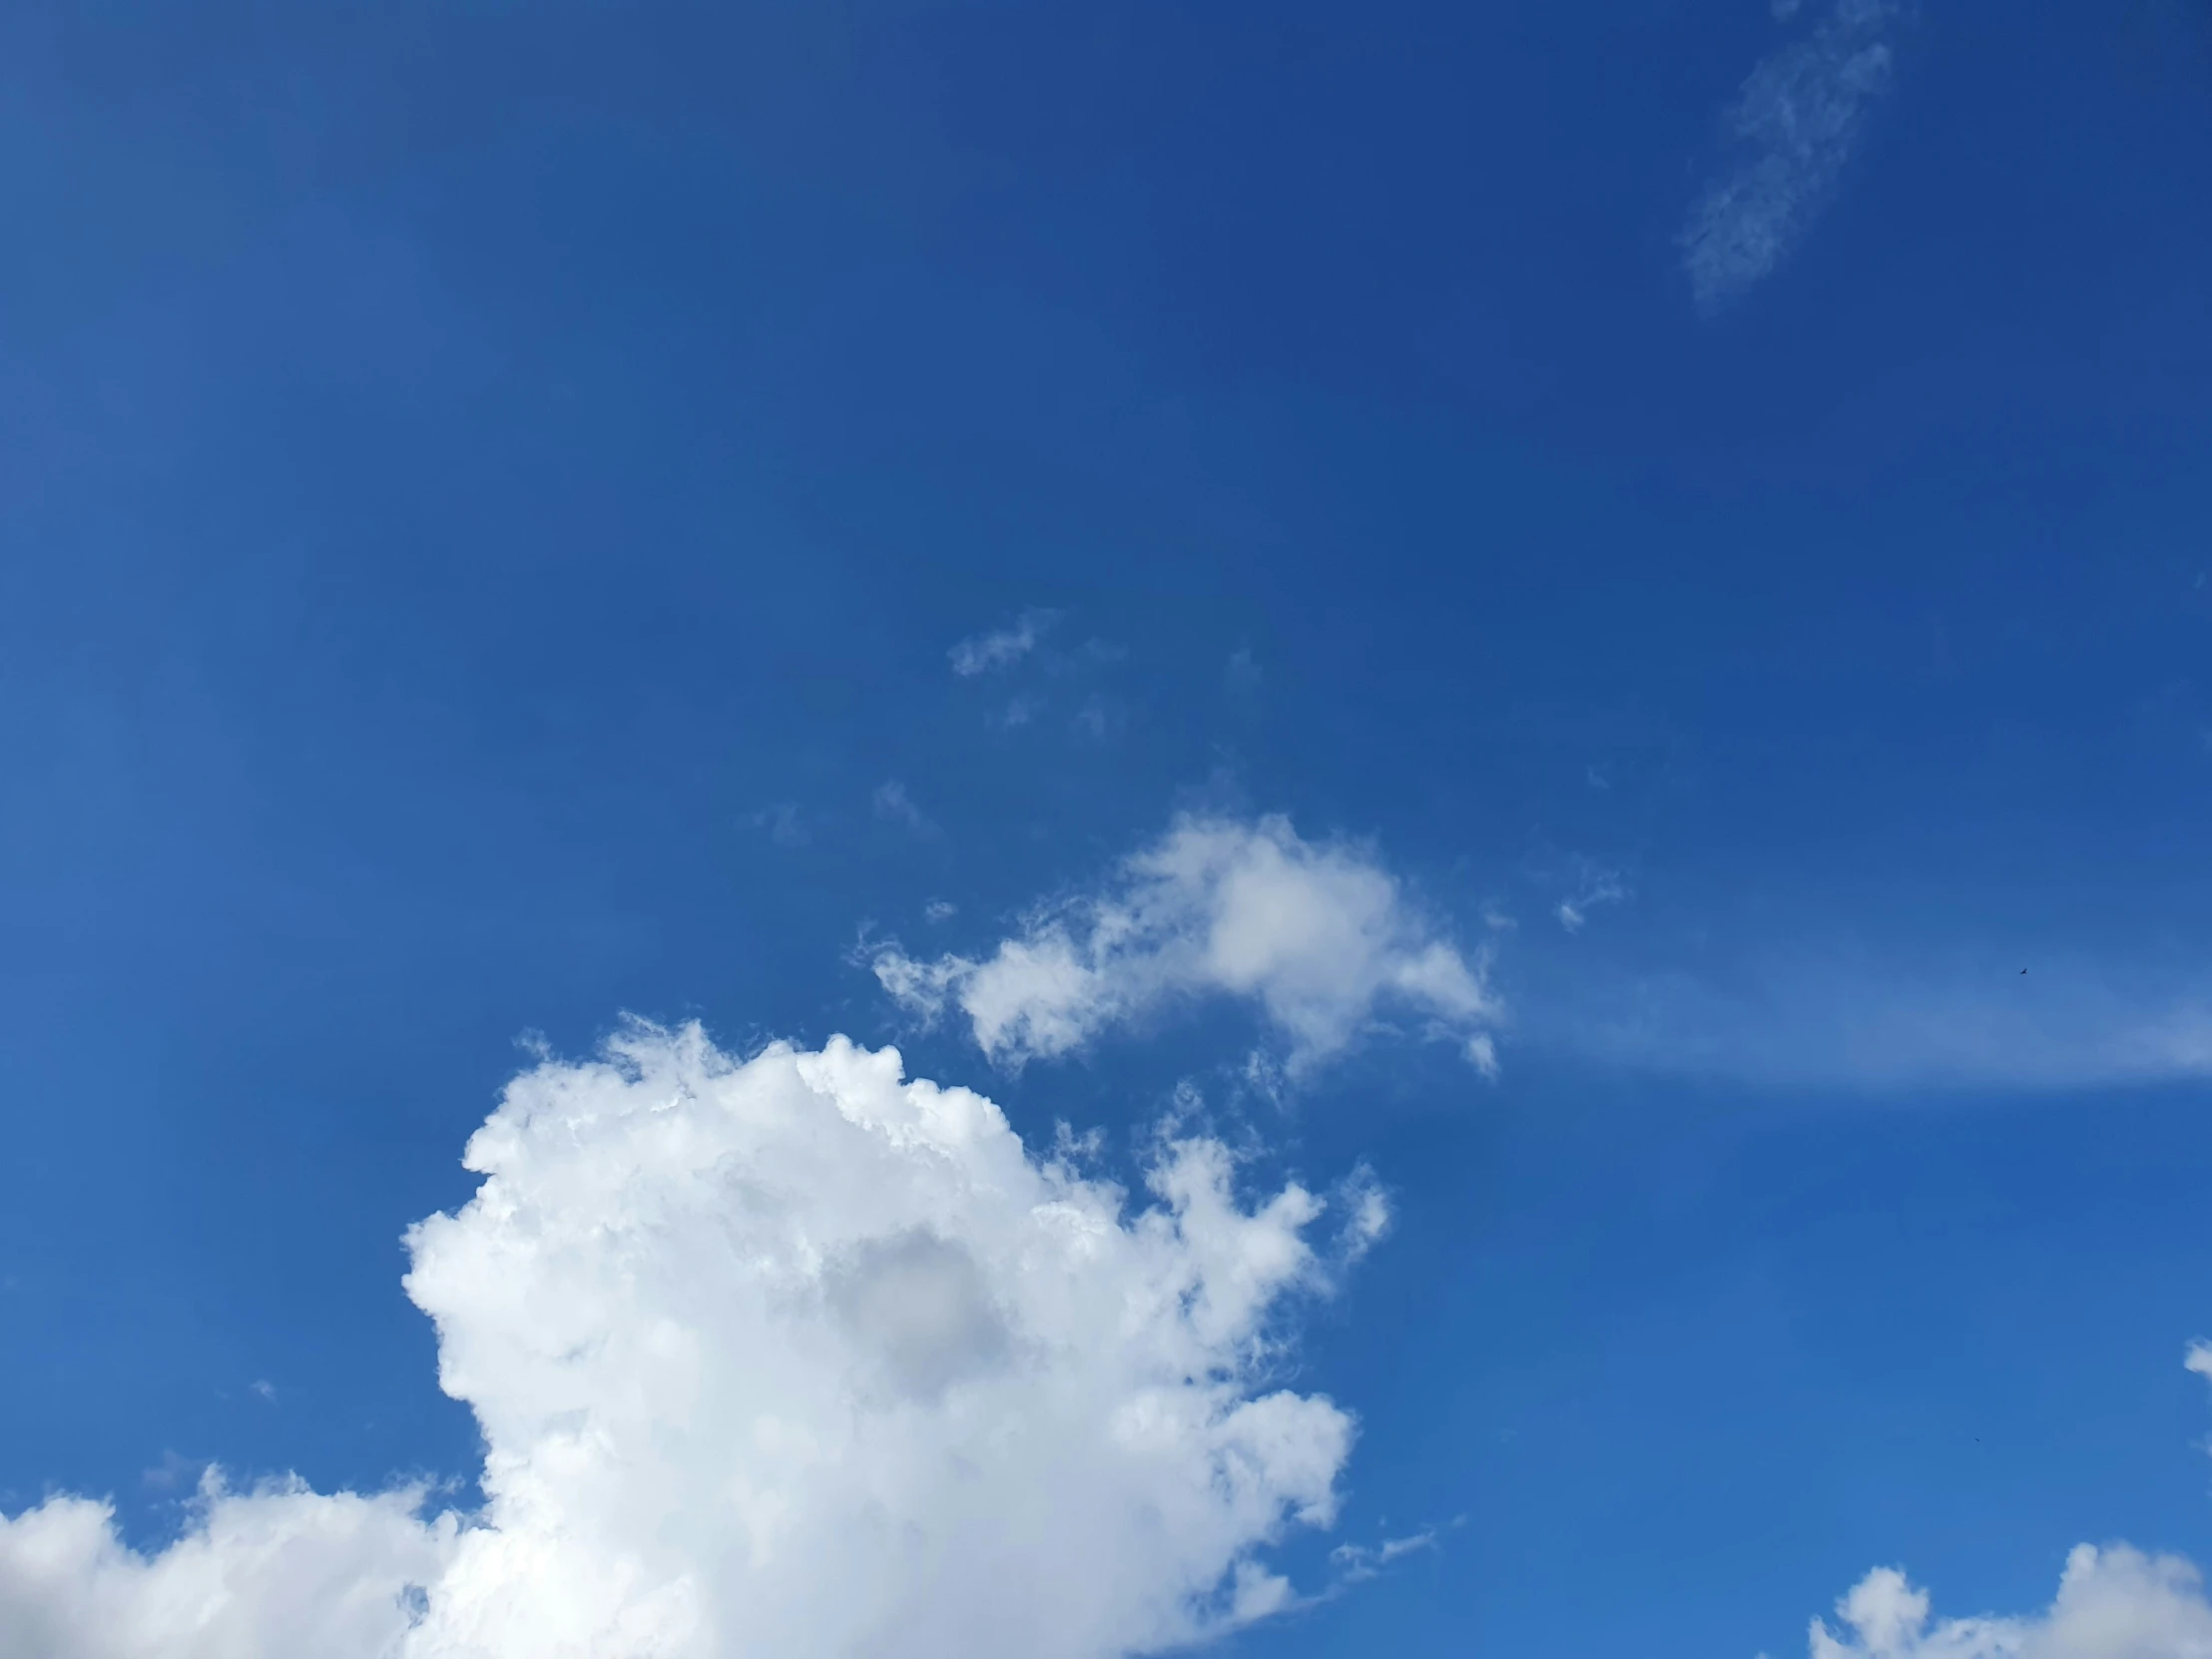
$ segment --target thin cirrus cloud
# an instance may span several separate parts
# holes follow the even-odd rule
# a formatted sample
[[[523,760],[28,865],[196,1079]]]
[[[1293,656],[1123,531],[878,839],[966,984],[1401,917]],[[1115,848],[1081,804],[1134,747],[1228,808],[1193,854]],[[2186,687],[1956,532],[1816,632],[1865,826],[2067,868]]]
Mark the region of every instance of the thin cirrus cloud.
[[[2187,983],[2159,985],[2137,975],[2115,976],[2083,957],[2037,954],[2031,971],[1988,953],[1839,951],[1748,955],[1724,972],[1679,968],[1636,975],[1586,969],[1577,980],[1532,985],[1518,1030],[1528,1043],[1630,1070],[1764,1085],[1885,1092],[1908,1088],[2063,1090],[2145,1084],[2212,1075],[2212,999]]]
[[[748,1061],[724,1056],[698,1031],[638,1026],[589,1063],[546,1062],[513,1082],[465,1155],[484,1182],[466,1207],[412,1229],[407,1294],[437,1325],[440,1383],[475,1410],[485,1444],[480,1514],[432,1513],[425,1490],[318,1494],[294,1482],[236,1493],[210,1481],[182,1538],[152,1555],[125,1547],[106,1504],[60,1495],[0,1523],[0,1652],[70,1659],[541,1659],[546,1656],[1097,1659],[1201,1641],[1297,1604],[1266,1550],[1293,1529],[1331,1525],[1356,1423],[1330,1399],[1281,1387],[1286,1304],[1322,1292],[1388,1222],[1381,1193],[1357,1182],[1339,1207],[1293,1184],[1249,1206],[1235,1196],[1232,1154],[1210,1138],[1164,1139],[1148,1169],[1149,1207],[1055,1159],[1032,1156],[989,1100],[903,1077],[896,1051],[773,1046]]]
[[[1023,611],[1010,626],[964,638],[951,647],[947,656],[955,676],[971,678],[1010,667],[1035,650],[1060,614],[1056,610],[1032,608]]]
[[[1764,58],[1747,78],[1726,117],[1729,131],[1743,152],[1737,164],[1710,184],[1693,208],[1676,241],[1697,305],[1709,314],[1723,308],[1772,272],[1800,242],[1831,195],[1860,138],[1868,115],[1893,81],[1896,55],[1888,33],[1901,12],[1901,0],[1837,0],[1807,34]],[[1777,18],[1787,21],[1796,9],[1776,7]]]
[[[1253,1000],[1287,1051],[1286,1067],[1294,1075],[1342,1052],[1392,1014],[1410,1015],[1424,1034],[1450,1039],[1485,1073],[1495,1067],[1494,1035],[1502,1012],[1485,979],[1481,957],[1464,955],[1412,905],[1398,880],[1363,848],[1306,841],[1285,818],[1184,817],[1156,841],[1123,860],[1095,890],[1038,909],[985,954],[916,959],[891,942],[875,949],[868,962],[882,986],[909,1012],[930,1021],[955,1008],[987,1057],[1013,1065],[1070,1053],[1118,1026],[1147,1019],[1173,1004],[1219,995]]]

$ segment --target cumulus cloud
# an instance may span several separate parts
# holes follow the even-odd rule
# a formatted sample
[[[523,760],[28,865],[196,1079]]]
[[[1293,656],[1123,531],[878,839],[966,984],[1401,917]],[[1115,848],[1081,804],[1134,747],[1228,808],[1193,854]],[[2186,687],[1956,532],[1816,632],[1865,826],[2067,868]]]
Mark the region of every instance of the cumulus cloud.
[[[419,1491],[328,1496],[288,1482],[246,1493],[231,1492],[212,1473],[204,1481],[185,1536],[153,1557],[132,1552],[120,1543],[110,1505],[64,1495],[0,1523],[0,1653],[55,1659],[378,1659],[396,1652],[423,1606],[423,1598],[451,1562],[458,1533],[452,1517],[422,1521]]]
[[[1815,1618],[1809,1634],[1809,1659],[2202,1659],[2212,1652],[2212,1616],[2197,1569],[2177,1557],[2148,1555],[2122,1544],[2101,1548],[2083,1544],[2070,1552],[2052,1605],[2039,1613],[2013,1617],[1985,1616],[1931,1621],[1931,1598],[1895,1567],[1871,1572],[1837,1604],[1837,1628]]]
[[[2020,1616],[1985,1615],[1932,1621],[1932,1598],[1896,1566],[1873,1569],[1836,1604],[1836,1627],[1818,1617],[1810,1622],[1808,1659],[2205,1659],[2212,1654],[2212,1612],[2198,1568],[2178,1556],[2148,1554],[2122,1543],[2099,1547],[2081,1543],[2068,1554],[2054,1602],[2042,1612]],[[2183,1366],[2193,1373],[2212,1378],[2212,1346],[2200,1341],[2188,1345]]]
[[[1037,910],[986,955],[915,959],[892,943],[875,950],[870,964],[883,987],[906,1009],[928,1020],[956,1007],[987,1056],[1012,1064],[1071,1052],[1112,1026],[1144,1017],[1173,1002],[1212,994],[1249,997],[1288,1046],[1288,1067],[1295,1072],[1342,1051],[1391,1010],[1411,1015],[1426,1033],[1451,1039],[1484,1071],[1494,1068],[1493,1032],[1500,1012],[1480,966],[1436,933],[1385,868],[1361,848],[1304,841],[1287,820],[1185,817],[1157,841],[1121,862],[1098,891]]]
[[[1287,1299],[1327,1287],[1330,1271],[1306,1239],[1326,1202],[1296,1185],[1246,1204],[1228,1150],[1208,1138],[1164,1139],[1149,1169],[1147,1206],[1054,1156],[1032,1157],[989,1100],[903,1077],[895,1050],[771,1048],[741,1063],[697,1031],[638,1027],[590,1064],[544,1063],[516,1080],[465,1154],[484,1182],[465,1208],[412,1229],[407,1294],[436,1322],[442,1386],[474,1408],[485,1442],[482,1513],[424,1517],[421,1492],[319,1495],[293,1484],[240,1494],[210,1485],[184,1538],[150,1556],[124,1548],[103,1505],[62,1496],[0,1523],[0,1651],[70,1659],[724,1659],[728,1656],[1097,1659],[1188,1643],[1284,1609],[1298,1599],[1264,1554],[1290,1528],[1330,1524],[1356,1425],[1329,1399],[1280,1386]],[[1379,1190],[1355,1181],[1340,1232],[1355,1245],[1385,1225]]]
[[[1060,614],[1050,609],[1032,608],[1022,612],[1010,626],[961,639],[947,653],[954,674],[967,679],[1009,667],[1033,651]]]
[[[1770,273],[1798,243],[1829,196],[1857,142],[1869,112],[1892,82],[1895,54],[1887,33],[1902,9],[1900,0],[1838,0],[1806,36],[1773,53],[1755,67],[1727,115],[1727,127],[1746,153],[1738,166],[1715,181],[1698,201],[1677,241],[1695,298],[1707,312],[1719,309]],[[1778,21],[1794,16],[1795,5],[1775,8]]]

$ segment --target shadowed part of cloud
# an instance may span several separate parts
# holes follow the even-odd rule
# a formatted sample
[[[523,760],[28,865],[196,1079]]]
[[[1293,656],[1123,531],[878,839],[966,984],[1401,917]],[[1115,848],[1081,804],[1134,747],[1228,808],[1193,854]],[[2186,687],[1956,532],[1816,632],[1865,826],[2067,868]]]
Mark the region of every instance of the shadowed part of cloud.
[[[1727,126],[1743,155],[1699,198],[1677,240],[1696,302],[1708,314],[1719,310],[1772,272],[1801,240],[1832,194],[1873,106],[1894,80],[1895,55],[1886,33],[1901,11],[1899,0],[1839,0],[1811,32],[1758,63],[1727,115]]]
[[[1072,1052],[1113,1028],[1147,1019],[1173,1004],[1215,995],[1251,999],[1287,1048],[1286,1067],[1294,1074],[1342,1051],[1392,1015],[1410,1018],[1420,1033],[1453,1041],[1481,1071],[1494,1069],[1493,1031],[1501,1015],[1477,957],[1466,957],[1415,908],[1396,879],[1370,852],[1349,845],[1309,843],[1281,817],[1252,821],[1191,817],[1178,820],[1162,838],[1120,862],[1094,890],[1029,913],[1014,933],[983,954],[916,959],[891,942],[874,950],[868,962],[883,987],[908,1011],[928,1021],[954,1008],[987,1056],[1012,1065]]]

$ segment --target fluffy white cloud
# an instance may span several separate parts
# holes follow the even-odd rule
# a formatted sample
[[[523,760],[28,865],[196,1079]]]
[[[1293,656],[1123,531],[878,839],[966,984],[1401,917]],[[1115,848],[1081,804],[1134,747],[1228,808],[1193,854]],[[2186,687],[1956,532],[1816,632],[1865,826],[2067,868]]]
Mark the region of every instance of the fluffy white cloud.
[[[2098,1547],[2081,1543],[2069,1553],[2052,1606],[2036,1614],[1933,1620],[1931,1597],[1895,1566],[1873,1569],[1836,1604],[1837,1627],[1815,1617],[1809,1630],[1809,1659],[2212,1659],[2212,1610],[2198,1569],[2181,1557],[2147,1554],[2124,1544]],[[2212,1344],[2190,1343],[2183,1364],[2190,1372],[2212,1378]]]
[[[229,1492],[212,1476],[203,1486],[186,1536],[156,1556],[142,1556],[120,1544],[108,1505],[65,1495],[0,1523],[0,1651],[18,1659],[266,1659],[302,1655],[345,1659],[392,1654],[451,1555],[457,1532],[450,1517],[426,1524],[417,1517],[420,1492],[323,1496],[291,1482],[245,1494]]]
[[[2176,1557],[2147,1555],[2121,1544],[2101,1549],[2084,1543],[2070,1552],[2054,1603],[2041,1613],[2022,1617],[1980,1617],[1932,1621],[1930,1597],[1893,1567],[1873,1570],[1837,1604],[1839,1629],[1814,1619],[1809,1640],[1810,1659],[2205,1659],[2212,1654],[2212,1616],[2197,1569]]]
[[[1678,241],[1696,300],[1707,311],[1719,308],[1771,272],[1803,235],[1852,153],[1868,111],[1893,78],[1894,53],[1885,35],[1900,10],[1898,0],[1840,0],[1806,36],[1763,59],[1748,77],[1728,117],[1731,134],[1749,150],[1738,169],[1713,184],[1696,205]],[[1798,8],[1775,8],[1778,20],[1788,21]]]
[[[911,1012],[933,1019],[950,1003],[969,1019],[975,1041],[990,1057],[1013,1063],[1070,1052],[1112,1025],[1144,1017],[1177,999],[1220,993],[1252,998],[1287,1043],[1293,1072],[1344,1049],[1389,1009],[1411,1013],[1429,1035],[1449,1037],[1484,1071],[1494,1067],[1493,1031],[1500,1014],[1480,967],[1433,931],[1386,868],[1357,847],[1309,843],[1280,816],[1249,822],[1191,816],[1177,821],[1160,840],[1123,861],[1100,890],[1038,911],[986,956],[909,957],[893,943],[876,951],[870,964],[884,988]]]
[[[833,1041],[818,1054],[775,1047],[741,1064],[698,1032],[638,1028],[593,1064],[548,1063],[516,1080],[466,1153],[484,1183],[466,1208],[413,1229],[408,1293],[437,1323],[442,1384],[476,1410],[486,1444],[481,1515],[422,1520],[415,1493],[320,1496],[294,1486],[236,1496],[211,1488],[185,1537],[151,1557],[122,1548],[104,1507],[61,1497],[0,1524],[0,1652],[63,1659],[726,1659],[737,1656],[1088,1659],[1182,1644],[1280,1610],[1295,1598],[1261,1553],[1290,1527],[1330,1523],[1355,1424],[1330,1400],[1273,1386],[1285,1299],[1329,1280],[1309,1236],[1325,1203],[1295,1184],[1250,1208],[1236,1198],[1231,1154],[1206,1138],[1165,1142],[1149,1170],[1150,1208],[1054,1159],[1034,1159],[987,1099],[900,1076],[899,1056]],[[1385,1223],[1378,1193],[1353,1192],[1338,1255],[1355,1255]]]

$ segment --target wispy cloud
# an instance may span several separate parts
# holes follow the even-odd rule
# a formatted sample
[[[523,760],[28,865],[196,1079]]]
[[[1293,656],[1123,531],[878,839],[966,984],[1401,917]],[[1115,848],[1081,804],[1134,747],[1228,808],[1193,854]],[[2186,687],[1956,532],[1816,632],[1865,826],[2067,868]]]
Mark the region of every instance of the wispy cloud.
[[[2059,1090],[2145,1084],[2212,1075],[2212,995],[2195,983],[2150,984],[2139,975],[2114,975],[2082,959],[2042,957],[2023,975],[2016,963],[1944,955],[1804,950],[1739,958],[1725,972],[1675,969],[1614,976],[1588,970],[1528,989],[1520,1001],[1519,1034],[1531,1044],[1634,1070],[1769,1085],[1882,1092],[1906,1088]]]
[[[1746,151],[1738,165],[1711,183],[1692,211],[1677,241],[1697,304],[1708,313],[1719,310],[1772,272],[1800,241],[1829,197],[1859,138],[1869,111],[1894,80],[1895,52],[1888,35],[1902,8],[1902,0],[1838,0],[1810,31],[1757,64],[1726,117],[1731,136]],[[1799,8],[1775,6],[1777,20],[1791,20]]]
[[[948,658],[954,674],[967,679],[1009,667],[1033,651],[1060,614],[1051,609],[1033,608],[1023,611],[1010,626],[964,638],[949,649]]]
[[[892,780],[881,785],[872,793],[871,804],[875,817],[885,822],[900,825],[917,834],[926,836],[937,833],[937,827],[917,806],[902,783]]]
[[[1629,895],[1618,871],[1585,863],[1580,880],[1572,891],[1557,902],[1553,914],[1568,933],[1578,932],[1585,925],[1590,909],[1602,904],[1620,902]]]
[[[1218,818],[1181,818],[1161,839],[1124,860],[1094,891],[1036,911],[985,955],[913,959],[892,942],[873,950],[868,963],[891,996],[924,1019],[956,1007],[986,1055],[1011,1064],[1069,1053],[1115,1026],[1143,1019],[1174,1003],[1211,995],[1251,998],[1286,1046],[1292,1074],[1348,1048],[1387,1010],[1410,1014],[1424,1032],[1452,1040],[1484,1072],[1494,1068],[1493,1031],[1501,1015],[1477,956],[1470,959],[1433,928],[1375,857],[1356,847],[1308,842],[1281,817],[1248,822]]]

